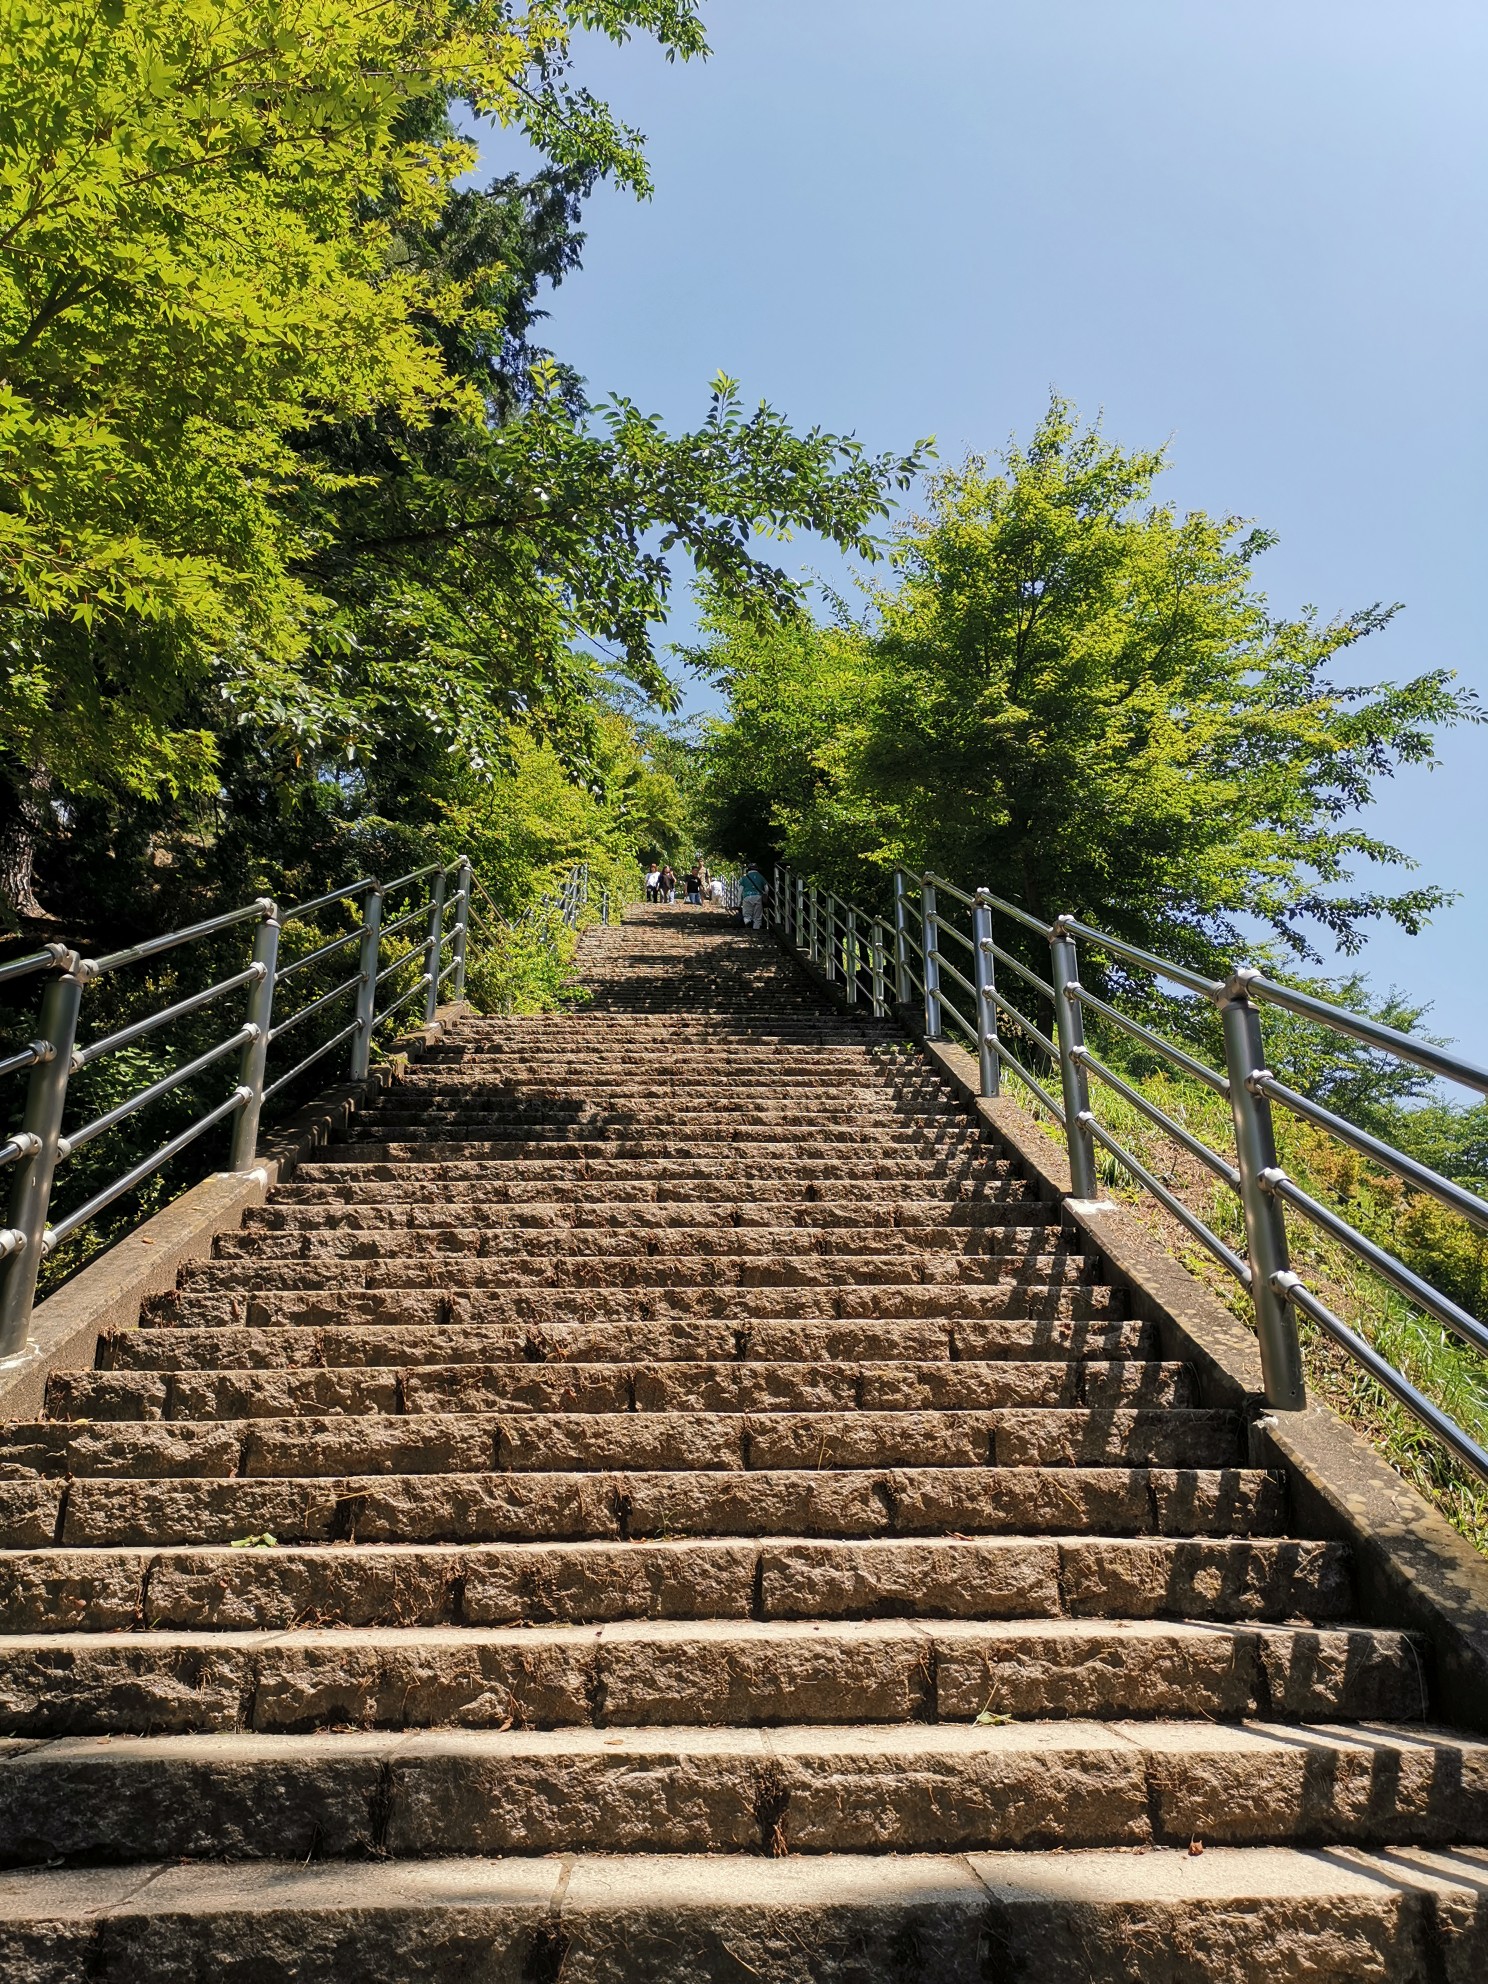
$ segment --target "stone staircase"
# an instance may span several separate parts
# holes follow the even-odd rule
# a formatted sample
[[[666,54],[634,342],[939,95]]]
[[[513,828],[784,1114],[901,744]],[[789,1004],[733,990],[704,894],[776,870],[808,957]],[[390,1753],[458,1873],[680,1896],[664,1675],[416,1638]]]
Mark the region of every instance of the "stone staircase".
[[[572,1017],[465,1022],[132,1329],[103,1339],[95,1371],[53,1376],[46,1419],[0,1432],[0,1970],[14,1984],[128,1980],[792,1980],[815,1984],[1368,1979],[1483,1984],[1488,1956],[1488,1746],[1431,1725],[1427,1652],[1404,1633],[1358,1624],[1346,1548],[1289,1535],[1285,1483],[1246,1466],[1244,1432],[1122,1307],[924,1059],[888,1026],[832,1008],[771,945],[706,910],[649,909],[584,941],[589,1003]]]

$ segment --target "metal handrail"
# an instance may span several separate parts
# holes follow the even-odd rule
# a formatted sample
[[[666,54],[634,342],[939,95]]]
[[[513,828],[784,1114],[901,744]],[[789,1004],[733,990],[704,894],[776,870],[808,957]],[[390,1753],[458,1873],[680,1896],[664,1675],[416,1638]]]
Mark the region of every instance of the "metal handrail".
[[[1468,1466],[1488,1481],[1488,1454],[1301,1283],[1289,1266],[1286,1210],[1316,1226],[1410,1303],[1475,1351],[1488,1355],[1488,1327],[1291,1180],[1277,1162],[1271,1107],[1273,1100],[1483,1230],[1488,1230],[1488,1200],[1280,1082],[1265,1064],[1261,1009],[1273,1005],[1486,1095],[1488,1071],[1474,1062],[1243,968],[1216,980],[1064,914],[1048,922],[985,889],[968,891],[935,873],[895,870],[891,974],[900,1007],[921,995],[926,1038],[939,1039],[948,1024],[977,1045],[982,1095],[997,1096],[1003,1071],[1020,1079],[1065,1130],[1074,1198],[1096,1198],[1095,1148],[1103,1149],[1246,1287],[1255,1306],[1266,1398],[1272,1408],[1292,1412],[1306,1405],[1296,1316],[1306,1314],[1352,1355]],[[1208,1003],[1222,1022],[1225,1067],[1215,1068],[1079,983],[1077,941]],[[1100,1122],[1091,1104],[1092,1077],[1237,1193],[1245,1219],[1244,1254],[1229,1246]],[[1232,1164],[1088,1050],[1082,1027],[1087,1011],[1156,1052],[1170,1067],[1228,1100],[1235,1128],[1236,1162]],[[818,889],[793,870],[781,867],[777,895],[785,913],[775,919],[787,941],[816,954]],[[1048,981],[994,940],[989,922],[999,912],[1048,941],[1052,970]],[[1051,1037],[1005,999],[994,978],[1001,965],[1051,1002],[1056,1019]],[[1058,1071],[1064,1101],[1058,1101],[1000,1037],[1000,1027],[1032,1044]],[[938,933],[948,930],[973,951],[975,985],[942,953]],[[974,926],[971,940],[939,914],[941,896],[969,908]],[[945,997],[947,982],[972,995],[978,1020],[974,1024]],[[845,901],[842,908],[862,926],[871,913]]]
[[[14,1165],[9,1224],[0,1228],[0,1364],[24,1355],[39,1270],[61,1244],[227,1118],[234,1119],[230,1167],[241,1172],[254,1166],[262,1106],[349,1040],[352,1079],[366,1078],[374,1032],[407,998],[380,1015],[374,1011],[377,984],[412,958],[437,961],[437,979],[426,969],[412,991],[449,986],[456,1001],[463,997],[472,872],[468,861],[429,864],[385,887],[369,877],[302,902],[283,915],[267,897],[87,961],[60,943],[0,967],[0,983],[40,974],[44,980],[37,1039],[0,1061],[0,1076],[30,1070],[21,1128],[0,1144],[0,1165]],[[80,1047],[76,1041],[85,987],[101,977],[247,925],[254,925],[252,960],[243,968]],[[236,1055],[238,1079],[226,1098],[206,1104],[192,1122],[60,1218],[49,1218],[58,1170],[71,1156]],[[241,1026],[65,1135],[69,1081],[75,1073],[198,1013],[234,992],[246,992],[247,1008]],[[361,907],[360,928],[337,933],[280,969],[277,960],[281,926],[350,901]],[[352,993],[356,1016],[271,1081],[265,1064],[275,1043]],[[275,1020],[275,991],[356,944],[361,946],[357,973]],[[384,927],[380,920],[384,895],[435,876],[432,900]],[[385,945],[398,931],[425,920],[428,933],[384,971]]]

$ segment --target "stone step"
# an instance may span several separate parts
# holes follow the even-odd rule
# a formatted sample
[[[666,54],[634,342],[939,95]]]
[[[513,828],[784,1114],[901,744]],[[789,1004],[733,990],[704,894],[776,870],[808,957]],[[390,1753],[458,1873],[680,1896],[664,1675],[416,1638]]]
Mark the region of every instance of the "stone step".
[[[209,1327],[152,1327],[114,1331],[100,1339],[100,1369],[110,1371],[347,1369],[508,1362],[532,1366],[602,1362],[779,1363],[990,1361],[1152,1361],[1158,1353],[1153,1327],[1134,1320],[1046,1321],[1030,1326],[1025,1320],[939,1321],[930,1319],[838,1321],[763,1319],[747,1322],[648,1318],[643,1321],[561,1320],[540,1323],[471,1321],[464,1300],[450,1302],[446,1320],[357,1321],[335,1304],[340,1324],[277,1315],[253,1326],[227,1320]]]
[[[124,1631],[30,1631],[24,1616],[0,1647],[0,1726],[12,1737],[434,1727],[483,1729],[630,1726],[769,1727],[786,1723],[992,1723],[992,1717],[1046,1724],[1073,1717],[1409,1721],[1424,1715],[1420,1651],[1403,1635],[1373,1628],[1080,1619],[895,1620],[657,1619],[588,1626],[390,1625],[359,1618],[356,1627],[202,1630],[207,1577],[200,1554],[179,1566],[155,1560],[164,1592],[153,1608],[167,1626]],[[209,1608],[241,1614],[259,1593],[234,1588]],[[471,1602],[501,1598],[475,1565]]]
[[[857,1178],[841,1166],[825,1177],[794,1175],[734,1176],[708,1169],[698,1176],[627,1174],[589,1179],[552,1166],[552,1176],[533,1177],[529,1168],[442,1180],[439,1194],[427,1191],[427,1181],[366,1177],[360,1167],[307,1176],[306,1164],[263,1205],[246,1209],[244,1219],[291,1220],[301,1208],[368,1210],[388,1207],[430,1218],[440,1217],[445,1206],[512,1207],[542,1213],[551,1208],[593,1205],[599,1213],[626,1205],[698,1207],[697,1217],[770,1217],[768,1208],[778,1205],[780,1219],[817,1205],[824,1221],[855,1214],[876,1218],[899,1206],[950,1219],[962,1208],[1026,1207],[1031,1218],[1059,1219],[1058,1209],[1033,1195],[1026,1183],[1003,1168],[983,1178],[918,1175]],[[704,1213],[703,1207],[720,1207],[718,1214]]]
[[[281,1542],[458,1542],[785,1535],[844,1539],[899,1535],[1271,1536],[1285,1525],[1284,1497],[1276,1476],[1245,1468],[1027,1466],[898,1469],[573,1472],[530,1471],[351,1476],[300,1481],[273,1478],[23,1479],[0,1481],[0,1531],[8,1548],[58,1543],[77,1548],[238,1542],[270,1533]],[[1317,1601],[1277,1616],[1319,1611]]]
[[[641,1254],[614,1240],[610,1252],[585,1258],[534,1247],[513,1255],[452,1255],[440,1268],[448,1283],[471,1291],[576,1290],[594,1294],[668,1290],[715,1295],[732,1290],[936,1291],[952,1301],[961,1290],[995,1290],[1004,1301],[1014,1292],[1038,1305],[1076,1290],[1092,1313],[1117,1307],[1115,1291],[1089,1284],[1090,1264],[1079,1254],[963,1255],[948,1251],[931,1257],[895,1254]],[[180,1275],[181,1296],[222,1291],[289,1292],[421,1289],[430,1285],[430,1254],[389,1252],[360,1259],[339,1259],[332,1255],[225,1258],[189,1264]]]
[[[583,1851],[822,1853],[1185,1846],[1478,1844],[1488,1838],[1488,1744],[1425,1727],[1070,1721],[1054,1725],[786,1725],[772,1729],[642,1728],[206,1734],[59,1738],[24,1744],[0,1760],[0,1865],[129,1862],[165,1857],[537,1855]]]
[[[658,1160],[724,1160],[734,1153],[775,1163],[775,1153],[814,1161],[834,1151],[860,1151],[863,1161],[919,1158],[922,1165],[938,1157],[942,1162],[973,1161],[981,1148],[975,1131],[962,1124],[936,1128],[881,1130],[864,1126],[818,1131],[796,1126],[730,1126],[712,1119],[709,1131],[667,1136],[640,1130],[626,1136],[598,1126],[591,1132],[535,1128],[515,1137],[509,1134],[454,1138],[436,1130],[428,1136],[384,1140],[355,1131],[345,1142],[327,1147],[316,1163],[325,1170],[343,1164],[466,1163],[519,1164],[528,1159],[542,1161],[595,1159],[637,1164]]]
[[[471,1231],[593,1228],[725,1231],[771,1229],[870,1232],[910,1228],[972,1232],[988,1228],[1038,1228],[1044,1236],[1060,1225],[1058,1210],[1035,1198],[1006,1193],[996,1198],[914,1199],[903,1196],[824,1203],[820,1198],[742,1200],[738,1198],[672,1202],[651,1196],[587,1198],[578,1189],[567,1199],[525,1194],[483,1198],[466,1188],[443,1203],[380,1197],[367,1204],[363,1193],[345,1193],[339,1201],[277,1199],[244,1212],[244,1233],[346,1233],[443,1232],[457,1225]]]
[[[745,1412],[969,1410],[1005,1406],[1082,1406],[1094,1409],[1192,1407],[1200,1403],[1192,1371],[1185,1364],[1142,1361],[1041,1361],[843,1363],[647,1361],[541,1365],[523,1362],[271,1370],[104,1371],[55,1373],[48,1383],[47,1414],[50,1419],[103,1421],[224,1420],[316,1414],[407,1414],[516,1408],[532,1412]]]
[[[818,1257],[984,1255],[1024,1262],[1045,1278],[1057,1261],[1078,1265],[1082,1280],[1089,1268],[1082,1251],[1051,1246],[1056,1231],[1047,1221],[1033,1228],[1008,1222],[874,1225],[755,1224],[739,1226],[691,1221],[678,1230],[654,1219],[613,1226],[600,1222],[565,1227],[551,1245],[566,1260],[627,1260],[684,1256],[690,1263],[701,1258],[778,1260],[792,1254]],[[448,1212],[443,1227],[377,1227],[370,1231],[262,1229],[220,1235],[214,1246],[215,1260],[389,1260],[438,1254],[475,1260],[515,1256],[529,1260],[534,1248],[533,1228],[499,1229],[456,1223]]]
[[[380,1182],[394,1184],[404,1192],[452,1181],[499,1184],[520,1195],[540,1184],[594,1182],[635,1184],[646,1190],[672,1183],[694,1187],[722,1181],[751,1196],[757,1182],[767,1181],[792,1190],[807,1184],[836,1185],[846,1182],[858,1188],[905,1184],[950,1192],[992,1188],[1014,1176],[1009,1165],[974,1150],[953,1158],[942,1155],[907,1158],[872,1156],[860,1160],[783,1153],[761,1157],[742,1154],[691,1160],[672,1155],[668,1153],[645,1162],[602,1156],[563,1160],[545,1153],[529,1157],[519,1165],[503,1159],[409,1159],[402,1162],[344,1157],[333,1162],[310,1159],[297,1168],[296,1180],[342,1191]]]
[[[1240,1456],[1240,1418],[1229,1410],[1005,1408],[986,1411],[834,1411],[462,1412],[198,1422],[16,1422],[0,1428],[0,1470],[6,1477],[105,1478],[132,1480],[265,1478],[310,1482],[336,1476],[615,1471],[749,1471],[1144,1466],[1222,1469]]]
[[[1257,1951],[1264,1951],[1266,1984],[1473,1984],[1488,1971],[1488,1926],[1481,1908],[1488,1858],[1480,1849],[1212,1848],[1199,1857],[1180,1847],[959,1855],[579,1855],[541,1859],[456,1858],[169,1863],[13,1872],[0,1876],[0,1966],[25,1984],[200,1984],[206,1979],[294,1978],[297,1984],[344,1984],[347,1977],[397,1979],[400,1984],[532,1984],[561,1975],[564,1984],[683,1984],[683,1980],[768,1978],[771,1984],[909,1984],[1160,1984],[1152,1954],[1162,1952],[1161,1984],[1255,1984]]]

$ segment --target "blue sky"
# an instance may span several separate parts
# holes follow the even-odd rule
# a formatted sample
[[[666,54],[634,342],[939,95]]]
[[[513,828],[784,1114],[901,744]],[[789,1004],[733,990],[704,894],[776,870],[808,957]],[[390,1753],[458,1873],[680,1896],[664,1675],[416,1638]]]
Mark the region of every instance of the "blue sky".
[[[850,430],[876,449],[934,434],[943,460],[1026,434],[1055,387],[1127,445],[1170,440],[1172,501],[1252,517],[1281,535],[1259,574],[1278,610],[1314,603],[1326,615],[1384,598],[1408,610],[1351,657],[1361,679],[1447,666],[1488,693],[1483,622],[1488,316],[1488,6],[1470,0],[914,0],[704,0],[713,59],[669,67],[644,45],[584,47],[585,80],[647,134],[657,190],[649,204],[604,190],[590,203],[585,268],[551,299],[550,342],[599,389],[622,391],[675,424],[696,422],[718,368],[801,421]],[[1380,933],[1362,959],[1374,979],[1434,1000],[1432,1024],[1486,1060],[1488,728],[1445,736],[1440,770],[1404,773],[1385,788],[1368,824],[1420,859],[1422,875],[1463,892],[1422,937]],[[841,577],[837,560],[805,542],[785,547],[785,563]],[[502,167],[516,150],[493,138],[482,161]]]

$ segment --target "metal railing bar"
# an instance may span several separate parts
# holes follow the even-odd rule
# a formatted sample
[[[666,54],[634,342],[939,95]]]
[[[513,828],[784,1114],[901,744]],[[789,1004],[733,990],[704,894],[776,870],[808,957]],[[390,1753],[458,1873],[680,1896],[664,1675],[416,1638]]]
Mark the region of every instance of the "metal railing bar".
[[[4,1143],[0,1143],[0,1166],[8,1165],[22,1158],[35,1155],[40,1147],[40,1140],[34,1134],[23,1131],[7,1139]]]
[[[1248,1288],[1253,1278],[1249,1265],[1227,1245],[1173,1193],[1100,1125],[1090,1112],[1085,1112],[1082,1120],[1092,1136],[1190,1232],[1198,1239]]]
[[[250,1023],[245,1023],[238,1032],[201,1055],[143,1089],[78,1130],[60,1140],[59,1154],[65,1157],[213,1065],[228,1055],[239,1050],[255,1031]]]
[[[992,907],[1048,940],[1051,926],[1013,903],[984,890],[982,899]]]
[[[251,1098],[251,1092],[241,1086],[226,1100],[104,1189],[85,1204],[48,1229],[44,1250],[49,1255],[71,1233],[94,1218],[110,1204],[142,1182],[223,1118],[243,1108]]]
[[[1420,1391],[1363,1337],[1351,1329],[1294,1276],[1283,1275],[1272,1278],[1278,1293],[1312,1319],[1374,1377],[1406,1409],[1447,1445],[1470,1470],[1488,1482],[1488,1453]]]
[[[41,952],[6,961],[0,963],[0,983],[4,983],[45,970],[57,968],[68,955],[67,947],[59,944],[47,948]]]
[[[310,913],[378,886],[374,879],[364,877],[356,882],[309,900],[283,912],[280,919],[282,924],[302,918]]]
[[[974,1024],[958,1011],[949,1000],[942,995],[938,1000],[944,1014],[948,1014],[965,1036],[974,1042],[978,1039],[978,1032]]]
[[[1033,1093],[1063,1128],[1065,1121],[1065,1113],[1062,1106],[1037,1078],[1033,1076],[999,1039],[991,1043],[1003,1066],[1010,1069]]]
[[[957,970],[937,949],[931,954],[937,964],[939,964],[944,975],[959,985],[976,1001],[978,997],[977,987]]]
[[[1074,1050],[1087,1068],[1111,1089],[1125,1098],[1129,1103],[1238,1192],[1240,1188],[1240,1175],[1238,1169],[1206,1146],[1173,1118],[1130,1086],[1082,1046]]]
[[[1057,1063],[1059,1059],[1059,1050],[1055,1043],[1035,1026],[994,987],[990,991],[990,997],[1000,1012],[1006,1015],[1019,1031],[1026,1035]]]
[[[952,897],[968,907],[974,907],[975,897],[963,891],[939,874],[932,871],[925,871],[922,882],[929,882],[933,888]]]
[[[381,934],[384,939],[418,921],[427,918],[431,907],[431,903],[425,903],[394,921],[382,925]]]
[[[985,940],[984,948],[996,959],[1044,996],[1053,1001],[1056,995],[1052,984],[1041,977],[991,940]]]
[[[362,931],[357,929],[329,941],[313,951],[279,969],[276,973],[276,985],[298,972],[316,963],[353,943],[360,943]]]
[[[265,1101],[287,1085],[326,1054],[360,1029],[361,1022],[358,1017],[315,1048],[290,1070],[265,1087],[264,1094]]]
[[[270,1044],[274,1043],[303,1020],[319,1011],[338,998],[360,986],[361,980],[359,973],[303,1007],[281,1023],[273,1027],[270,1033]]]
[[[378,972],[374,982],[379,985],[393,975],[411,960],[423,958],[426,949],[424,945],[417,944],[411,946],[398,958]]]
[[[261,899],[255,903],[110,954],[90,962],[89,975],[98,976],[163,953],[169,950],[250,920],[262,921],[268,913],[267,899]]]
[[[52,1052],[51,1043],[42,1041],[33,1041],[25,1048],[0,1060],[0,1077],[29,1068],[48,1058]]]
[[[906,975],[914,987],[923,995],[924,987],[922,977],[914,971],[913,967],[906,962],[904,969]]]
[[[447,964],[438,975],[437,983],[441,984],[455,972],[458,968],[456,959]]]
[[[1473,1348],[1488,1355],[1488,1328],[1433,1288],[1393,1256],[1357,1231],[1352,1225],[1304,1192],[1281,1170],[1261,1174],[1263,1187],[1312,1221],[1391,1284],[1410,1301],[1426,1311]]]
[[[1224,982],[1208,979],[1197,973],[1109,935],[1070,917],[1061,919],[1064,928],[1107,952],[1139,965],[1150,972],[1167,978],[1217,1003],[1226,990]]]
[[[433,863],[411,872],[383,886],[384,895],[439,871],[441,864]]]
[[[1479,1227],[1488,1229],[1488,1202],[1280,1082],[1268,1071],[1261,1071],[1253,1077],[1253,1085],[1370,1158],[1391,1169],[1410,1184],[1430,1194]]]
[[[1230,1090],[1228,1077],[1180,1049],[1152,1030],[1130,1018],[1083,986],[1071,988],[1070,996],[1076,997],[1080,1003],[1156,1050],[1177,1066],[1218,1093],[1228,1097]]]
[[[426,992],[429,974],[425,973],[390,1006],[374,1017],[373,1024],[374,1029],[396,1013],[414,997]]]
[[[263,970],[259,965],[250,965],[241,972],[86,1046],[75,1053],[74,1068],[80,1069],[113,1050],[130,1044],[169,1022],[206,1006],[225,994],[262,978]]]
[[[1275,984],[1260,975],[1246,974],[1246,988],[1248,996],[1329,1026],[1367,1044],[1415,1063],[1431,1072],[1488,1095],[1488,1071],[1431,1044],[1323,1001]]]
[[[975,947],[972,939],[937,913],[930,920],[941,933],[953,936],[969,951],[974,953]]]

